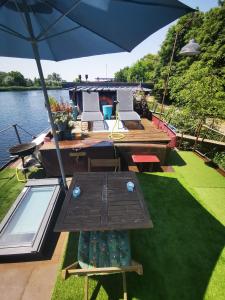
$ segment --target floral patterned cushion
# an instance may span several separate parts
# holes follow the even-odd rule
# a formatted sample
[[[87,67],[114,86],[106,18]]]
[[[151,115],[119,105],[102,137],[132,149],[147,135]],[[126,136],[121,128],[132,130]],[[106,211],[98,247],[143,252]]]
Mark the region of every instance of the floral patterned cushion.
[[[129,240],[129,236],[127,231],[106,231],[102,232],[97,231],[93,232],[80,232],[79,242],[78,249],[78,259],[79,263],[82,268],[101,267],[113,267],[126,266],[130,265],[131,261],[130,246]]]

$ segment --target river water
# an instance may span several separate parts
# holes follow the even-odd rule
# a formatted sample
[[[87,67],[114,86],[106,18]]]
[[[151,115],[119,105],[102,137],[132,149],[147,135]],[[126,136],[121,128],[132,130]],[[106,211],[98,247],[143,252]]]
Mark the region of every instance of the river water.
[[[45,108],[44,101],[43,93],[40,89],[39,91],[30,91],[8,92],[0,92],[0,131],[5,128],[13,124],[17,124],[33,135],[37,135],[42,131],[49,127],[47,112]],[[0,134],[0,167],[9,159],[9,155],[8,150],[12,145],[19,144],[14,130],[12,127],[5,132]],[[48,90],[49,95],[54,96],[58,100],[69,101],[69,94],[68,90]],[[22,142],[31,141],[32,137],[20,129],[18,129]]]

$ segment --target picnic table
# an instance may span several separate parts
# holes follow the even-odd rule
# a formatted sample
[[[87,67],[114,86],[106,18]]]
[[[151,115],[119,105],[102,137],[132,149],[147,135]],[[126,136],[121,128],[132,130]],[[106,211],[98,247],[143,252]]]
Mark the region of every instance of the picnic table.
[[[132,172],[81,172],[75,173],[71,183],[55,226],[55,231],[63,232],[61,231],[73,232],[80,231],[79,245],[78,250],[78,261],[66,267],[62,271],[62,276],[65,280],[69,275],[85,276],[84,295],[84,299],[88,300],[88,276],[97,275],[107,275],[117,273],[122,273],[124,299],[127,300],[126,272],[135,272],[141,276],[143,273],[142,264],[132,260],[128,264],[129,258],[129,242],[126,230],[130,229],[145,228],[149,228],[153,227],[145,201],[136,175]],[[118,253],[111,253],[114,260],[122,257],[122,265],[98,266],[94,264],[85,266],[86,264],[81,260],[82,256],[89,259],[92,251],[93,256],[90,260],[99,256],[103,257],[107,253],[106,249],[107,245],[117,249]],[[134,189],[132,193],[127,190],[127,182],[134,182]],[[74,188],[79,186],[81,192],[78,197],[73,197],[73,192]],[[109,238],[109,245],[103,244],[103,240],[98,241],[96,237],[100,235],[105,239]],[[86,245],[85,240],[93,235],[95,235],[90,244]],[[100,253],[94,252],[101,249]],[[124,236],[124,240],[121,240],[121,236]],[[120,240],[120,244],[118,244],[118,236]],[[98,242],[100,247],[97,247]]]
[[[75,173],[74,175],[65,199],[55,226],[55,231],[60,232],[64,231],[68,232],[85,231],[122,230],[128,229],[147,228],[153,227],[145,201],[136,175],[132,172],[81,172],[79,173]],[[73,196],[73,190],[75,186],[79,186],[81,191],[80,197],[75,198]],[[127,182],[133,181],[135,187],[133,192],[128,192],[127,187]]]

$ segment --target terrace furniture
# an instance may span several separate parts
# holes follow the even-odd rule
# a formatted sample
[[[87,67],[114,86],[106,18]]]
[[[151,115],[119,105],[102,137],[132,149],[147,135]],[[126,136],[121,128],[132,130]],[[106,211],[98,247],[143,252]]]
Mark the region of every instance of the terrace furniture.
[[[126,279],[126,272],[136,272],[141,276],[143,273],[142,265],[131,261],[131,256],[129,238],[128,231],[119,231],[89,232],[85,232],[81,232],[79,237],[78,256],[78,261],[68,268],[65,269],[62,275],[65,280],[69,275],[85,276],[85,284],[84,289],[85,299],[88,299],[88,277],[94,275],[108,275],[118,273],[122,273],[124,299],[127,300]]]
[[[16,169],[16,175],[17,181],[22,182],[26,182],[27,180],[27,175],[26,173],[27,169],[25,166],[25,157],[33,154],[36,149],[37,145],[34,143],[24,143],[22,144],[18,144],[14,146],[9,149],[10,154],[13,155],[20,157],[22,161],[22,170],[24,173],[25,179],[20,179],[18,173],[18,166]],[[36,160],[38,159],[34,156]]]
[[[145,228],[151,228],[152,224],[146,204],[138,181],[135,173],[131,172],[82,172],[78,173],[74,173],[74,175],[55,226],[55,231],[62,232],[91,231],[114,230],[119,230]],[[74,198],[72,193],[75,186],[79,186],[81,191],[79,198]],[[132,181],[134,183],[135,187],[133,192],[128,192],[126,185],[128,181]]]
[[[153,169],[154,164],[159,164],[160,162],[159,158],[155,155],[145,154],[133,154],[132,157],[133,162],[140,165],[142,171],[143,170],[147,163],[150,171],[154,170]]]
[[[121,169],[121,165],[120,158],[112,158],[100,159],[96,159],[88,158],[88,171],[91,172],[92,167],[96,168],[102,167],[100,168],[110,167],[114,167],[116,171],[120,171]]]
[[[124,121],[139,121],[139,123],[141,119],[139,115],[134,111],[133,98],[133,92],[130,90],[123,90],[121,89],[117,91],[118,110],[118,114],[119,120]]]
[[[153,227],[138,181],[135,174],[131,172],[84,172],[80,173],[75,173],[63,204],[55,226],[55,231],[67,231],[71,232],[80,231],[84,232],[122,230],[142,228],[149,228]],[[126,284],[126,279],[125,272],[136,272],[140,275],[143,273],[141,264],[131,261],[123,266],[105,266],[101,267],[91,266],[86,266],[80,261],[78,256],[78,261],[62,270],[63,279],[70,275],[85,275],[85,299],[88,299],[88,276],[93,275],[106,275],[114,273],[122,273],[123,279],[124,299],[127,299]],[[73,188],[79,185],[81,192],[77,198],[73,198]],[[133,182],[135,187],[133,192],[128,192],[127,185],[129,181]]]
[[[99,94],[96,92],[92,92],[90,93],[88,92],[84,92],[82,93],[83,97],[83,111],[81,117],[81,121],[103,121],[103,116],[100,110],[99,99]]]

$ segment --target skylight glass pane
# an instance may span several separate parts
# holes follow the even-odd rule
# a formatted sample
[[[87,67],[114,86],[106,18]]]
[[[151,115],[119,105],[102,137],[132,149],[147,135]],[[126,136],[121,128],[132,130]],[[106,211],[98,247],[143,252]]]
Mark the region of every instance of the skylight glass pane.
[[[14,214],[12,216],[5,228],[2,232],[0,236],[0,246],[12,246],[14,245],[27,246],[31,245],[38,230],[40,226],[52,196],[55,188],[51,186],[52,187],[31,187],[22,199]]]

